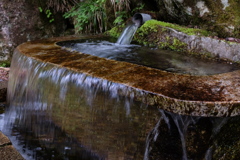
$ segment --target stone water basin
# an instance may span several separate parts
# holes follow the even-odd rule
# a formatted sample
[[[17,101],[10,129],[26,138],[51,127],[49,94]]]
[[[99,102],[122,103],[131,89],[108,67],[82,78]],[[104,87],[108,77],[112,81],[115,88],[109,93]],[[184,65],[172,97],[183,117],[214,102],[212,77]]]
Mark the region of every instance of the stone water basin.
[[[159,108],[167,111],[184,115],[199,116],[208,116],[223,117],[236,116],[240,114],[240,76],[240,70],[224,73],[212,75],[193,75],[174,73],[135,64],[98,57],[82,53],[66,48],[61,47],[55,43],[59,42],[83,38],[87,37],[63,37],[57,38],[27,42],[17,47],[15,51],[37,60],[53,64],[60,67],[64,67],[70,70],[115,83],[127,86],[129,91],[127,96],[132,96],[134,93],[134,99],[151,105],[155,105]]]

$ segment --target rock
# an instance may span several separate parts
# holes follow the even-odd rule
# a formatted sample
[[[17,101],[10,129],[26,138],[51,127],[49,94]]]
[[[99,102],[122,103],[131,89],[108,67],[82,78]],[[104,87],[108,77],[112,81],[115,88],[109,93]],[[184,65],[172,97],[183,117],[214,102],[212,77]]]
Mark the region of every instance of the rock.
[[[10,140],[7,138],[9,137],[7,137],[3,134],[0,132],[0,146],[2,146],[6,145],[11,144]]]
[[[58,36],[65,31],[66,27],[65,19],[59,14],[54,14],[54,22],[50,23],[46,15],[38,10],[39,5],[37,1],[22,0],[16,1],[2,0],[0,3],[0,15],[1,13],[0,22],[0,61],[10,60],[14,49],[20,44],[24,42],[32,40],[45,38],[47,37]]]
[[[167,24],[172,26],[173,28],[167,27],[164,26],[164,22],[153,20],[148,20],[144,25],[139,28],[134,37],[134,40],[142,44],[157,46],[159,48],[165,48],[177,51],[193,54],[207,58],[213,58],[226,60],[236,62],[240,61],[240,43],[233,42],[229,42],[221,39],[211,38],[210,34],[208,35],[204,32],[200,30],[193,30],[190,34],[187,30],[179,29],[181,27],[177,26],[177,27],[172,24]],[[177,29],[173,29],[175,27]]]
[[[24,159],[20,154],[12,145],[12,144],[8,138],[1,132],[0,133],[0,159],[3,160],[24,160]]]

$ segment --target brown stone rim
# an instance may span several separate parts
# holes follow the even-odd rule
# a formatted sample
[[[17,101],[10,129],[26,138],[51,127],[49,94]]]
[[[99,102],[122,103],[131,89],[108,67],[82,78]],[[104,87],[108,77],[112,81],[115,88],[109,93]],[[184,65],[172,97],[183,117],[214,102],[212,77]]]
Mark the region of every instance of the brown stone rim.
[[[160,108],[168,111],[180,114],[196,116],[210,116],[221,117],[236,116],[240,114],[240,70],[232,72],[209,76],[196,76],[176,74],[124,62],[118,62],[113,60],[109,60],[69,50],[56,45],[57,42],[78,39],[87,37],[59,37],[50,39],[27,42],[17,47],[16,52],[18,52],[34,59],[70,69],[70,70],[88,75],[102,79],[106,79],[112,82],[124,85],[130,87],[135,92],[144,92],[145,97],[136,97],[136,99],[143,98],[146,103],[156,105]]]

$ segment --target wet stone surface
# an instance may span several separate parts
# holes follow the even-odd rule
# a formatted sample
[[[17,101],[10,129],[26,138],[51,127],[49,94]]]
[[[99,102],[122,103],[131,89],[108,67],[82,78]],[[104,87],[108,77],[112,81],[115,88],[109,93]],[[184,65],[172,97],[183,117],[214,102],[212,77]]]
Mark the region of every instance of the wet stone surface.
[[[240,114],[240,99],[239,101],[240,93],[239,94],[240,87],[239,70],[226,73],[207,76],[198,76],[173,73],[151,68],[125,62],[121,62],[84,54],[74,51],[72,51],[62,48],[55,43],[57,42],[67,40],[79,39],[80,37],[67,37],[63,38],[50,39],[33,42],[28,42],[19,46],[17,49],[15,54],[22,54],[40,61],[54,64],[59,67],[63,67],[76,72],[85,74],[94,77],[127,86],[134,92],[143,92],[147,96],[141,97],[134,97],[142,102],[142,97],[147,103],[150,102],[154,105],[156,105],[160,108],[168,111],[187,115],[202,116],[234,116]]]
[[[24,159],[19,153],[12,145],[12,144],[8,138],[1,132],[0,133],[0,159],[3,160],[24,160]]]

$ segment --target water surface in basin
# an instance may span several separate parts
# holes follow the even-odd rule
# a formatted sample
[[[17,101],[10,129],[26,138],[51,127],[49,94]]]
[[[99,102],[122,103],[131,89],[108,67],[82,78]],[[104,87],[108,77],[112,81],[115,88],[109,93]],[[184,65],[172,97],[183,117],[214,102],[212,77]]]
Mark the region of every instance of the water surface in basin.
[[[96,39],[85,39],[68,41],[58,42],[57,44],[63,47],[71,48],[73,50],[92,55],[104,58],[111,59],[119,61],[123,61],[163,70],[170,72],[195,75],[210,75],[229,72],[240,69],[238,66],[221,62],[200,59],[195,57],[185,55],[178,52],[167,50],[163,50],[154,48],[150,48],[138,45],[120,45],[112,42],[111,40],[102,38],[100,39]]]

